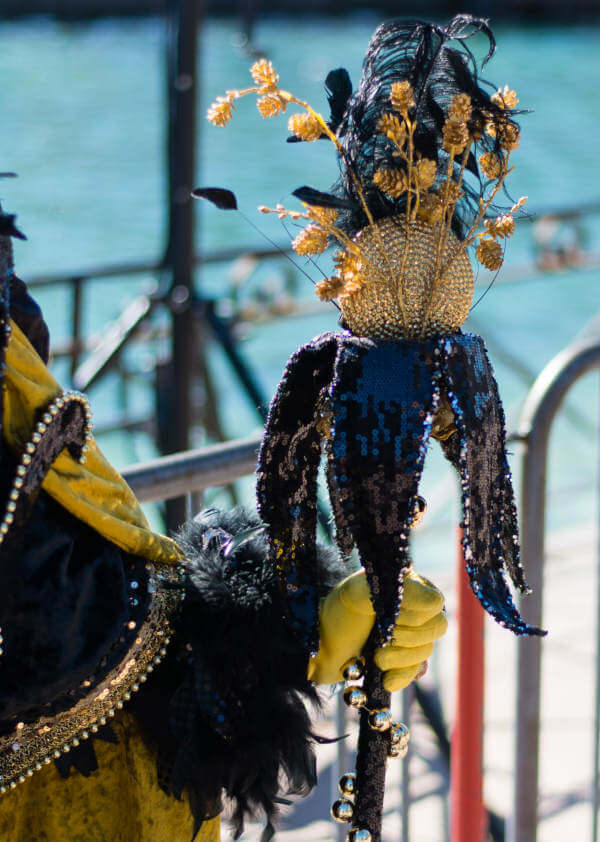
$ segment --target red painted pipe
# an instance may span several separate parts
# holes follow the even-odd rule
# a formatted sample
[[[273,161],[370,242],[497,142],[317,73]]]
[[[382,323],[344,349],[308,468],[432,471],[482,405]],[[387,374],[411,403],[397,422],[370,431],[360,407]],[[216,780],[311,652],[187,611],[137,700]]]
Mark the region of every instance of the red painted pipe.
[[[482,767],[483,747],[484,675],[484,612],[470,588],[465,567],[461,542],[462,534],[462,530],[458,530],[457,609],[458,631],[458,668],[455,718],[451,742],[450,807],[450,842],[485,842],[487,821],[483,800],[483,771]]]

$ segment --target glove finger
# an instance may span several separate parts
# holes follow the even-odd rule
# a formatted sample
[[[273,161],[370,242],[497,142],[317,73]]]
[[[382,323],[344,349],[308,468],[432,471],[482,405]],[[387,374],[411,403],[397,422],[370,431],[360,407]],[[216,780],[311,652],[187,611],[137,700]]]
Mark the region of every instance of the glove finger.
[[[405,688],[414,680],[421,669],[421,662],[411,667],[387,671],[384,675],[383,679],[384,689],[390,692],[396,692]]]
[[[444,608],[444,598],[442,593],[428,580],[411,571],[404,579],[404,590],[399,620],[404,625],[419,625],[434,617]]]
[[[375,652],[374,659],[376,666],[381,670],[385,672],[392,670],[402,669],[420,665],[424,661],[428,660],[434,649],[433,642],[425,645],[410,647],[402,647],[388,646],[380,648]]]
[[[443,606],[433,613],[424,611],[417,611],[410,609],[406,609],[403,603],[400,614],[397,616],[396,625],[400,626],[417,627],[425,624],[442,611]]]
[[[443,612],[439,612],[436,616],[419,626],[414,627],[397,624],[394,628],[393,636],[391,642],[393,646],[404,647],[415,647],[431,643],[443,636],[447,629],[448,624],[446,616]]]
[[[338,586],[340,599],[346,610],[358,614],[374,617],[374,611],[371,599],[365,571],[361,569],[345,579],[341,586]]]

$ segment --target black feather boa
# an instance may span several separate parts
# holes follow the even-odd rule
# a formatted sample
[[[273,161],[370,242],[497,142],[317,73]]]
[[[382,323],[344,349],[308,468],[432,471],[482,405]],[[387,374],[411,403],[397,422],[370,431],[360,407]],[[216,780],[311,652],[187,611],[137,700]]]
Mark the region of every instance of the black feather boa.
[[[307,679],[308,654],[292,635],[285,618],[276,572],[267,561],[266,539],[258,517],[239,509],[224,513],[210,508],[185,525],[176,537],[189,562],[185,601],[176,625],[175,658],[168,659],[136,701],[136,712],[145,731],[158,748],[159,783],[167,791],[179,798],[186,790],[195,820],[194,835],[204,819],[221,812],[223,794],[231,802],[235,839],[242,833],[244,818],[264,814],[268,822],[263,839],[271,838],[282,786],[288,794],[304,794],[317,783],[313,745],[315,740],[306,703],[318,704],[318,694]],[[333,550],[318,548],[320,586],[324,595],[346,573]]]

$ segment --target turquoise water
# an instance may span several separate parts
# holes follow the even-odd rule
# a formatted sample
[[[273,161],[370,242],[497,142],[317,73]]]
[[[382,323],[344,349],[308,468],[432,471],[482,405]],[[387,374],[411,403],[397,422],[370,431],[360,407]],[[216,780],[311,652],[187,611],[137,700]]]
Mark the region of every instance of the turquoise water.
[[[29,242],[16,244],[16,264],[25,280],[45,272],[160,255],[163,245],[165,176],[163,162],[164,123],[163,30],[160,19],[64,24],[41,18],[0,24],[1,116],[0,169],[18,171],[20,178],[0,183],[0,195],[6,209],[17,212]],[[528,195],[531,211],[600,199],[597,171],[597,147],[600,129],[598,28],[529,28],[496,26],[499,49],[484,75],[517,89],[522,105],[535,110],[522,118],[523,142],[514,159],[512,195]],[[537,372],[580,331],[597,310],[597,272],[570,272],[518,281],[532,261],[531,225],[523,223],[511,244],[500,279],[474,311],[478,330]],[[198,182],[235,188],[241,205],[279,243],[286,240],[278,221],[253,212],[256,205],[289,201],[290,191],[306,182],[325,189],[335,178],[335,162],[329,144],[285,145],[285,120],[262,121],[250,99],[239,102],[235,119],[225,131],[201,121]],[[344,19],[270,19],[257,25],[256,42],[276,65],[283,84],[318,107],[326,107],[321,82],[329,69],[343,64],[357,81],[361,59],[377,18],[367,15]],[[586,427],[561,419],[554,436],[551,463],[550,514],[553,526],[590,521],[594,514],[596,381],[590,377],[578,386],[571,401],[589,421]],[[244,342],[244,351],[257,369],[265,391],[271,394],[290,352],[313,335],[336,325],[334,309],[321,315],[256,327]],[[241,51],[234,23],[210,21],[202,34],[199,116],[217,94],[249,83],[249,58]],[[432,454],[424,482],[432,508],[418,542],[426,563],[442,564],[442,549],[451,528],[453,481],[439,456]],[[98,330],[152,278],[97,282],[86,297],[85,329]],[[256,416],[238,390],[219,351],[210,352],[211,369],[222,386],[220,399],[227,433],[234,436],[256,429]],[[259,245],[257,236],[240,218],[201,207],[198,220],[200,243],[209,250],[235,243]],[[511,428],[516,425],[528,386],[493,354]],[[66,337],[69,296],[55,288],[38,295],[55,339]],[[119,465],[153,453],[144,436],[108,436],[101,443]],[[115,411],[115,385],[110,381],[90,395],[99,421],[111,419]],[[138,413],[152,405],[152,391],[140,384],[129,397]],[[590,217],[584,222],[590,250],[600,252],[600,220]],[[222,269],[205,272],[198,285],[214,293],[223,288]],[[275,262],[262,276],[280,277],[285,265]],[[144,362],[149,371],[155,361],[151,355]],[[481,291],[489,281],[480,272]]]

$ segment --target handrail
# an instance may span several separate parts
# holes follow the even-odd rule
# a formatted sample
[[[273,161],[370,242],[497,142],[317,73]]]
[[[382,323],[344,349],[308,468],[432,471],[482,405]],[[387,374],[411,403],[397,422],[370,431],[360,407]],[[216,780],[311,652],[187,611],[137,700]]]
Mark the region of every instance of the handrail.
[[[521,491],[521,537],[522,559],[533,594],[522,602],[522,612],[528,621],[537,626],[542,626],[543,578],[545,537],[545,497],[548,441],[553,420],[567,392],[576,380],[594,368],[600,368],[600,342],[596,341],[577,343],[557,355],[541,372],[528,395],[521,417],[518,437],[524,445]],[[537,834],[538,768],[540,711],[541,641],[539,637],[520,639],[518,651],[518,682],[516,719],[517,723],[515,756],[516,766],[514,797],[514,842],[535,842]]]
[[[262,434],[161,457],[125,468],[121,474],[141,502],[148,502],[171,499],[211,487],[226,485],[241,477],[254,472],[256,468],[258,450]]]
[[[79,283],[99,278],[108,279],[121,277],[125,275],[149,273],[159,273],[169,269],[169,265],[163,261],[158,260],[139,260],[125,261],[118,263],[92,266],[80,271],[71,270],[61,273],[46,273],[35,276],[28,280],[27,284],[29,288],[43,287],[66,283]],[[287,244],[280,247],[260,249],[252,246],[241,246],[232,248],[217,250],[204,254],[196,254],[193,259],[194,265],[201,265],[231,261],[243,256],[250,255],[259,259],[274,258],[291,251],[291,245]]]

